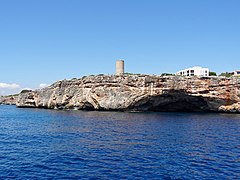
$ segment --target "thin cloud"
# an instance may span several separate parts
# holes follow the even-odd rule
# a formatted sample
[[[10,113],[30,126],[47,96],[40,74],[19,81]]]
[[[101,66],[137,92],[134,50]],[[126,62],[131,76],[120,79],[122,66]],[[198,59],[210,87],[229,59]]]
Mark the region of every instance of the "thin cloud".
[[[44,88],[48,86],[49,86],[49,84],[43,83],[42,82],[39,86],[40,88]]]
[[[19,89],[22,91],[23,90],[34,90],[31,88],[26,87],[24,88]]]
[[[21,86],[15,83],[10,84],[8,83],[4,83],[0,82],[0,96],[5,95],[16,94],[20,92]]]
[[[0,88],[3,89],[19,89],[20,87],[20,85],[13,83],[14,84],[0,83]]]

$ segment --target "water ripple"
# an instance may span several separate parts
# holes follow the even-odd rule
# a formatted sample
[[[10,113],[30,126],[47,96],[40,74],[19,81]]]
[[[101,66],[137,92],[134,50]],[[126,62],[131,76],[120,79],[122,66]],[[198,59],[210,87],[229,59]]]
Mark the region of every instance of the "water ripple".
[[[240,115],[236,114],[201,114],[179,113],[134,113],[67,111],[62,111],[31,109],[17,109],[13,106],[0,106],[0,179],[238,179],[240,175]]]

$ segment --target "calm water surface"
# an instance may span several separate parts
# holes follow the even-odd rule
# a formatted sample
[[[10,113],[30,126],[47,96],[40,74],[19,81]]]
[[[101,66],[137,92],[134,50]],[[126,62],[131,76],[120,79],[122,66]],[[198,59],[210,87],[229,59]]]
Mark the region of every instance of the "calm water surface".
[[[12,106],[0,106],[0,179],[10,178],[19,179],[133,179],[236,179],[240,178],[240,115],[236,114],[208,114],[174,113],[143,113],[107,112],[63,111],[32,109],[19,109]]]

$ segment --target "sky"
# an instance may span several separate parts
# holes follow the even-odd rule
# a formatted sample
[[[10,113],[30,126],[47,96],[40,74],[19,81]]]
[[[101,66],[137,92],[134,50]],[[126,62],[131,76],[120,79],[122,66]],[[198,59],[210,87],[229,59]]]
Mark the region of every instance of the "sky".
[[[171,73],[194,66],[208,67],[210,70],[218,73],[240,69],[240,0],[234,0],[108,0],[41,0],[37,1],[29,0],[0,0],[0,95],[16,93],[25,88],[33,89],[40,88],[63,79],[79,78],[86,75],[109,74],[115,74],[115,60],[120,59],[125,59],[125,71],[131,73],[154,74]]]

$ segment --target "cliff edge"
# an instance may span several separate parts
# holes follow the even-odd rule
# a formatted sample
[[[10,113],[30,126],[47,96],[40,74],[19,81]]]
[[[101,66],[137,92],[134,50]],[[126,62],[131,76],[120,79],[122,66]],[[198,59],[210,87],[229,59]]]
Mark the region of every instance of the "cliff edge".
[[[139,111],[183,111],[206,112],[240,112],[240,78],[210,77],[193,77],[171,76],[134,75],[116,76],[110,76],[101,75],[97,76],[90,76],[79,79],[65,80],[59,81],[48,87],[34,91],[20,93],[16,102],[17,107],[30,107],[39,108],[62,109],[93,110],[106,110]]]

